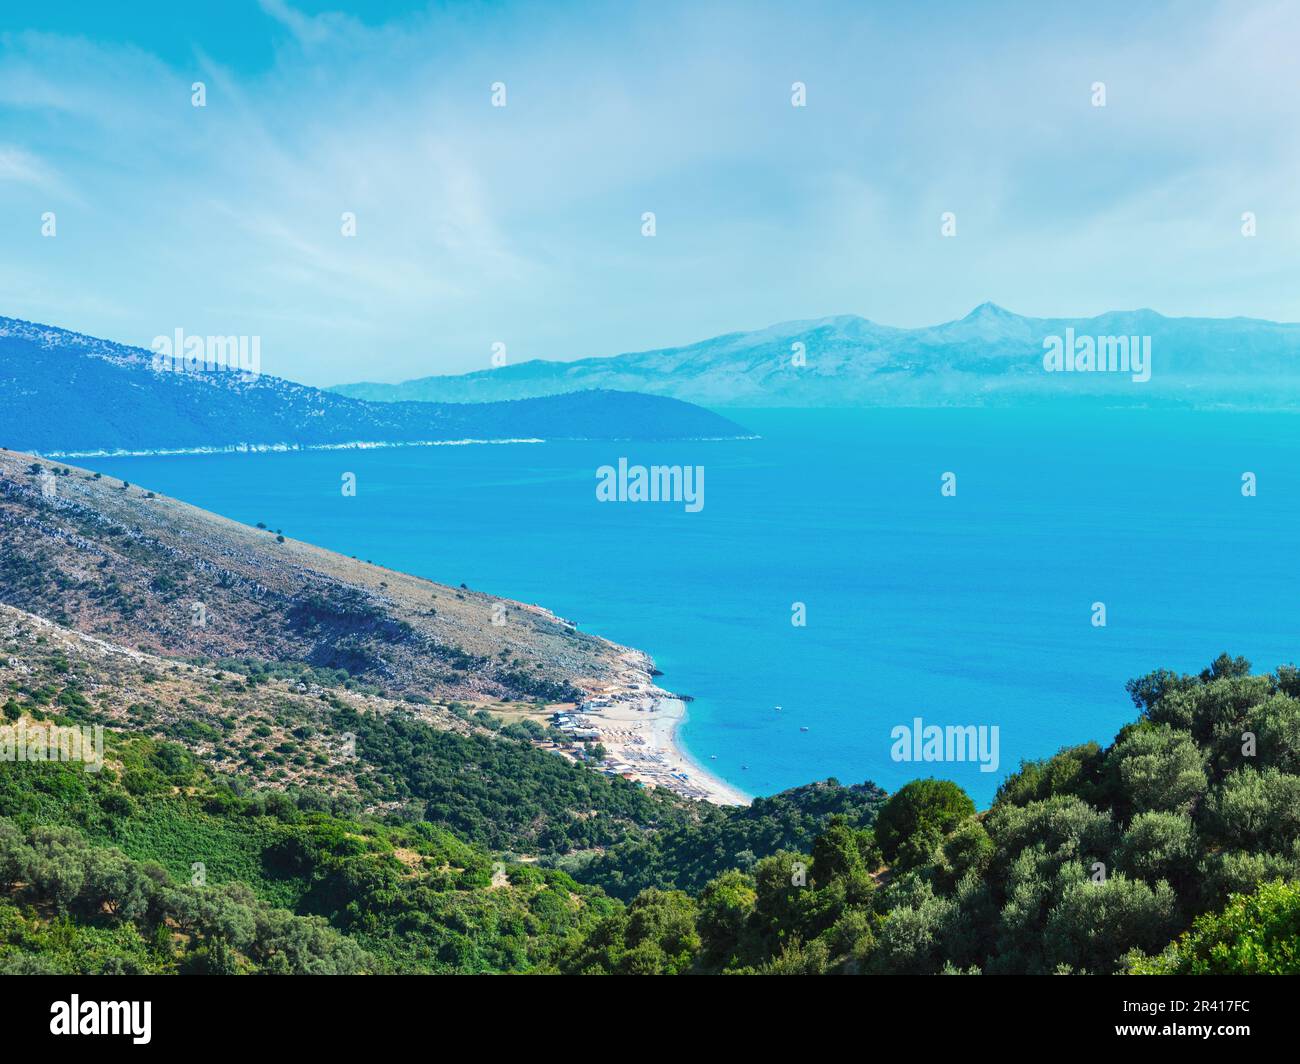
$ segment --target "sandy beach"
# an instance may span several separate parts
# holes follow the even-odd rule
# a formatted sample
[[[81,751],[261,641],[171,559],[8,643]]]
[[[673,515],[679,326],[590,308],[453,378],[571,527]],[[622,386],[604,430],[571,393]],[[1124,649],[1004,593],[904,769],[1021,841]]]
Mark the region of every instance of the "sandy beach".
[[[507,723],[526,716],[549,728],[548,738],[536,740],[536,745],[574,760],[582,760],[593,770],[622,777],[648,787],[663,787],[684,796],[725,806],[749,805],[753,797],[715,775],[686,752],[678,742],[678,729],[688,713],[686,701],[656,685],[653,662],[645,653],[625,647],[616,647],[618,666],[613,675],[585,685],[586,697],[579,703],[553,703],[544,707],[493,703],[482,706]],[[604,748],[604,758],[597,764],[587,753],[596,745]]]
[[[709,772],[686,754],[676,742],[676,731],[687,713],[686,703],[663,692],[613,702],[587,714],[600,730],[602,743],[606,749],[611,768],[631,770],[619,772],[650,786],[662,786],[686,796],[724,805],[748,805],[750,797]]]
[[[585,702],[559,713],[552,712],[551,724],[571,732],[576,739],[602,745],[607,755],[598,769],[653,787],[664,787],[684,796],[723,805],[749,805],[751,797],[716,776],[686,754],[677,741],[677,730],[687,714],[686,702],[654,684],[653,662],[640,651],[624,649],[620,659],[624,667],[616,681],[594,691]]]

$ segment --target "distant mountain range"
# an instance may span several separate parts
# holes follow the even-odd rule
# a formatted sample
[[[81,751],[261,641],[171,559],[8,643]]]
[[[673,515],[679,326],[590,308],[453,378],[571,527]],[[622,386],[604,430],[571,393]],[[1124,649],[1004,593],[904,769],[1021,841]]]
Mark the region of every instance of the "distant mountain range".
[[[262,374],[250,374],[219,368],[184,373],[155,367],[155,353],[52,327],[0,317],[0,446],[52,456],[92,455],[97,453],[313,447],[511,439],[690,439],[745,436],[742,427],[709,411],[667,397],[572,389],[560,396],[469,405],[418,403],[375,404]]]
[[[361,382],[331,389],[344,396],[375,401],[500,401],[599,388],[624,389],[676,398],[713,407],[973,406],[1102,398],[1109,405],[1179,404],[1205,407],[1300,408],[1300,326],[1253,319],[1169,318],[1149,309],[1110,312],[1093,318],[1028,318],[986,302],[960,320],[918,329],[892,328],[853,315],[782,323],[759,331],[727,334],[687,346],[569,362],[535,360],[457,376],[431,376],[394,385]],[[1052,339],[1124,337],[1151,348],[1150,379],[1142,383],[1126,372],[1047,372],[1043,357]]]

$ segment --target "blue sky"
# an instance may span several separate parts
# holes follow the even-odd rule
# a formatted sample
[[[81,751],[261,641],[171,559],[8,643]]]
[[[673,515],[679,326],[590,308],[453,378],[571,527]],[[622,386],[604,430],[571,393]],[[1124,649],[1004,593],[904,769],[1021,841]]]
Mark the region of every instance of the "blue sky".
[[[0,312],[142,345],[169,333],[260,335],[264,371],[317,384],[485,369],[499,340],[512,362],[532,357],[564,359],[673,345],[789,319],[854,312],[893,325],[923,325],[960,316],[987,298],[1024,314],[1071,315],[1145,306],[1167,313],[1300,319],[1300,78],[1295,69],[1300,10],[1288,3],[1043,4],[455,3],[290,4],[275,0],[196,5],[8,2],[0,52]],[[807,107],[790,107],[791,82],[807,83]],[[191,82],[206,82],[207,107],[191,107]],[[343,211],[357,214],[356,238],[339,234]],[[490,85],[506,83],[507,107],[491,107]],[[957,236],[940,236],[942,212],[957,214]],[[1241,236],[1242,212],[1257,214],[1258,236]],[[641,236],[642,212],[656,212],[657,235]],[[41,236],[41,215],[53,211],[58,236]],[[1091,106],[1095,81],[1106,83],[1106,108]]]

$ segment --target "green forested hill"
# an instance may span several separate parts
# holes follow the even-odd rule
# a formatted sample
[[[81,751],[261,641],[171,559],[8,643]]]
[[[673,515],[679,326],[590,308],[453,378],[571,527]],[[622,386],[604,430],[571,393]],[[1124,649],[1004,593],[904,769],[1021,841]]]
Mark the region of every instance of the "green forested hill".
[[[552,964],[564,943],[622,908],[621,903],[559,868],[496,858],[488,848],[461,839],[480,834],[477,815],[492,817],[500,802],[478,807],[460,835],[404,812],[383,817],[360,814],[357,801],[310,791],[243,794],[240,785],[213,776],[175,744],[112,734],[106,769],[88,774],[77,764],[0,763],[0,972],[500,972],[537,970]],[[781,837],[809,837],[822,820],[797,797],[772,800],[773,812],[729,830],[725,811],[707,811],[699,841],[754,840],[754,822]],[[562,773],[516,779],[512,817],[574,799]],[[653,826],[634,817],[598,819],[625,841],[652,836]],[[685,803],[663,803],[679,851],[693,836]],[[501,765],[528,766],[535,751],[515,739],[482,740],[500,746]],[[492,833],[517,844],[505,820],[489,821]],[[414,750],[410,764],[432,773],[435,765]],[[656,806],[638,792],[632,815]],[[823,786],[850,803],[856,792]],[[484,748],[468,747],[455,752],[483,757]]]
[[[582,879],[600,886],[609,893],[628,901],[645,888],[678,888],[696,893],[721,872],[734,868],[751,869],[758,859],[784,850],[806,849],[834,815],[854,826],[868,827],[887,794],[871,783],[849,786],[830,780],[797,788],[769,797],[755,799],[750,806],[741,808],[695,807],[693,816],[665,825],[661,831],[633,834],[604,853],[563,863]]]
[[[113,742],[109,768],[96,775],[66,764],[9,764],[0,769],[0,972],[279,972],[526,971],[547,957],[559,936],[612,909],[616,903],[559,871],[495,864],[488,852],[428,823],[383,822],[312,793],[240,796],[161,744],[139,739]]]
[[[869,830],[839,818],[804,852],[789,850],[718,877],[696,893],[650,888],[567,943],[556,969],[569,972],[967,973],[1300,972],[1300,677],[1294,667],[1252,677],[1247,661],[1222,657],[1197,677],[1160,671],[1131,682],[1129,691],[1142,714],[1105,749],[1090,743],[1026,765],[1004,783],[991,809],[980,814],[954,783],[916,780],[889,797]]]
[[[1106,747],[1088,743],[1020,767],[983,813],[952,782],[918,779],[888,797],[870,785],[811,784],[737,810],[704,806],[605,779],[510,737],[436,728],[412,714],[358,706],[326,691],[315,726],[351,731],[358,755],[330,771],[349,786],[313,789],[223,769],[205,735],[167,717],[138,712],[125,729],[84,693],[89,665],[56,652],[43,659],[52,671],[9,682],[2,696],[5,722],[109,723],[106,768],[97,774],[75,764],[0,762],[0,972],[204,972],[921,973],[1296,972],[1300,965],[1300,673],[1288,666],[1264,676],[1226,655],[1196,677],[1157,671],[1128,685],[1141,714]],[[269,680],[240,695],[287,713]]]

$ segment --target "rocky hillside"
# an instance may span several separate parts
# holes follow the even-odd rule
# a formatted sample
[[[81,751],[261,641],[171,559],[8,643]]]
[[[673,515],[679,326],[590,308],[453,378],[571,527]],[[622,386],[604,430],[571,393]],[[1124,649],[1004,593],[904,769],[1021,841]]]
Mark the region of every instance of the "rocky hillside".
[[[629,682],[646,682],[651,665],[645,656],[583,632],[544,609],[438,584],[345,557],[224,518],[89,471],[0,450],[0,602],[121,646],[171,658],[218,662],[247,658],[299,664],[342,677],[377,694],[429,699],[562,701]]]
[[[334,678],[297,667],[264,673],[265,665],[225,667],[181,662],[118,646],[106,640],[76,632],[7,605],[0,607],[0,704],[17,705],[22,693],[64,718],[104,724],[125,734],[145,735],[182,744],[217,772],[272,788],[315,788],[327,793],[358,796],[359,783],[374,772],[358,755],[347,734],[333,725],[338,710],[350,708],[358,713],[410,715],[434,728],[470,735],[484,730],[440,703],[410,704],[330,682]]]

